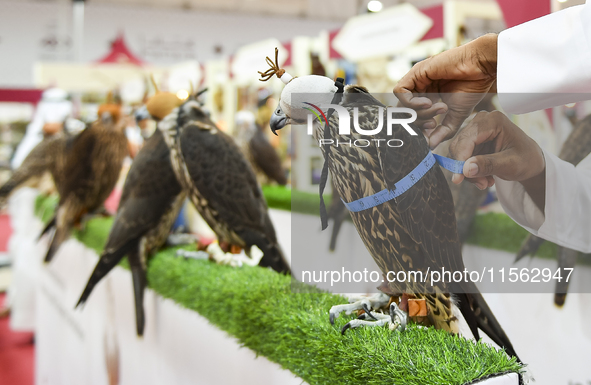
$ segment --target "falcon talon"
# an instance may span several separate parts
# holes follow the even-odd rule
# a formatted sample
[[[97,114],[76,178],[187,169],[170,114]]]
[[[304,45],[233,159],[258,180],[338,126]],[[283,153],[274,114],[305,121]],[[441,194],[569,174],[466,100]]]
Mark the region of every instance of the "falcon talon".
[[[363,309],[368,316],[373,319],[377,321],[378,319],[373,315],[372,315],[370,310],[367,304],[365,302],[363,305]]]
[[[403,311],[398,307],[396,303],[392,302],[390,305],[390,310],[391,324],[389,325],[394,325],[399,324],[394,329],[398,330],[403,331],[405,330],[408,322],[408,317],[407,313]]]

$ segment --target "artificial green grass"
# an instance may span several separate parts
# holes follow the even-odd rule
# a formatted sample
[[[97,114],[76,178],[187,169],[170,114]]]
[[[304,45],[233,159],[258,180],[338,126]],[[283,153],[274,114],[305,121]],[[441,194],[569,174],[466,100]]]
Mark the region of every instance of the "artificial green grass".
[[[151,260],[148,275],[149,286],[163,296],[199,313],[221,329],[236,337],[245,346],[288,369],[310,384],[447,384],[466,384],[478,379],[501,373],[520,371],[521,364],[486,345],[452,336],[446,332],[412,326],[403,333],[391,331],[387,328],[369,328],[350,331],[342,336],[339,329],[353,317],[341,316],[332,327],[328,320],[328,311],[331,306],[346,302],[342,296],[325,293],[292,294],[290,277],[278,274],[270,270],[246,266],[236,269],[202,260],[186,260],[175,256],[175,249],[168,249],[161,252]]]
[[[412,325],[404,332],[393,332],[386,328],[368,328],[349,331],[343,337],[340,333],[341,328],[353,316],[340,316],[333,327],[328,321],[328,312],[331,306],[347,302],[342,296],[322,292],[310,286],[292,281],[290,277],[262,268],[245,266],[240,269],[217,265],[205,260],[186,259],[176,256],[176,247],[161,251],[151,258],[147,272],[149,287],[159,294],[201,314],[213,324],[237,338],[241,344],[279,364],[310,384],[340,384],[455,385],[468,384],[477,380],[510,372],[518,372],[523,368],[515,359],[487,345],[453,336],[444,331]],[[86,227],[74,234],[80,241],[100,253],[108,235],[112,220],[108,218],[96,218],[87,222]],[[38,216],[52,211],[52,203],[41,197],[36,204]],[[292,285],[299,285],[298,293],[292,292]],[[302,287],[307,289],[307,293],[300,293]]]

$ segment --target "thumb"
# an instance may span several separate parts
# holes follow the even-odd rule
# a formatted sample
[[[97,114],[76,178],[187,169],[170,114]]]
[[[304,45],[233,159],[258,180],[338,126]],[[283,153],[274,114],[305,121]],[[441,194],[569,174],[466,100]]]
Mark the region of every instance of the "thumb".
[[[463,169],[464,176],[468,178],[476,178],[490,176],[498,176],[503,177],[503,175],[507,174],[507,167],[511,167],[510,156],[504,151],[501,152],[490,154],[474,156],[466,160]]]

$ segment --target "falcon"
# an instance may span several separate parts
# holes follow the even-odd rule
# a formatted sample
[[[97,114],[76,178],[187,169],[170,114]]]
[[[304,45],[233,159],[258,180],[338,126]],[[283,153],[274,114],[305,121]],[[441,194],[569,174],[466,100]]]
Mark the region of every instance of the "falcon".
[[[170,159],[170,152],[161,131],[156,130],[137,154],[126,177],[116,216],[103,251],[76,306],[83,305],[88,299],[94,287],[127,255],[132,275],[135,302],[136,324],[137,336],[142,336],[145,325],[145,316],[143,304],[144,293],[147,282],[146,271],[149,258],[165,244],[171,228],[183,205],[186,195],[175,176]],[[153,78],[151,78],[157,93],[146,101],[146,112],[158,121],[183,102],[173,93],[159,91]],[[143,114],[142,119],[147,117]]]
[[[564,143],[559,154],[559,158],[576,166],[581,161],[591,153],[591,114],[578,122]],[[562,247],[558,247],[557,252],[558,268],[561,269],[561,277],[567,276],[569,272],[564,270],[566,268],[574,268],[579,252],[575,250]],[[534,255],[545,240],[529,233],[517,254],[515,261],[516,262],[528,255]],[[556,282],[555,291],[554,302],[558,307],[562,307],[565,302],[569,283],[562,279],[561,282]]]
[[[396,198],[365,210],[351,212],[353,222],[363,242],[376,263],[385,275],[389,272],[441,270],[464,271],[464,267],[454,214],[453,200],[445,178],[439,167],[432,167],[407,191]],[[384,129],[370,138],[384,143],[393,138],[404,138],[404,145],[397,148],[376,144],[365,146],[322,146],[322,152],[338,193],[344,201],[350,203],[385,190],[393,191],[396,183],[410,174],[429,154],[428,142],[420,135],[410,135],[402,125],[392,125],[392,136]],[[315,105],[337,104],[348,111],[350,117],[354,118],[354,108],[357,107],[359,128],[367,131],[376,129],[381,114],[385,114],[386,108],[363,87],[352,85],[344,86],[325,77],[313,75],[293,78],[277,65],[277,50],[274,62],[267,57],[271,69],[261,73],[261,80],[267,80],[276,74],[286,85],[270,122],[271,130],[275,132],[290,123],[306,123],[305,103],[310,102]],[[511,343],[477,288],[472,282],[460,282],[460,289],[452,294],[447,283],[437,283],[431,289],[419,280],[405,282],[389,282],[383,290],[386,294],[425,300],[428,320],[436,328],[458,334],[457,309],[462,313],[475,338],[479,339],[478,327],[510,355],[517,357]],[[337,115],[324,110],[329,115],[326,126],[315,117],[313,130],[315,139],[332,140],[342,142],[368,139],[352,130],[350,135],[340,135]],[[331,309],[331,321],[343,310],[349,311],[366,308],[366,313],[374,316],[363,301],[350,305],[342,305]],[[306,94],[311,100],[297,101],[293,94]],[[347,323],[344,329],[368,322]],[[409,117],[396,115],[396,119]],[[390,309],[396,311],[396,307],[391,305]],[[382,115],[384,123],[388,118]]]
[[[65,133],[61,133],[46,138],[35,147],[31,151],[19,167],[14,172],[9,179],[0,189],[0,208],[4,207],[8,198],[13,191],[23,185],[38,181],[46,172],[49,172],[58,191],[63,184],[63,170],[65,162],[67,149],[75,137]]]
[[[143,335],[145,321],[143,305],[143,298],[146,285],[146,269],[149,258],[163,246],[185,199],[186,195],[177,181],[170,160],[170,153],[161,132],[156,130],[136,156],[131,166],[124,185],[117,213],[106,244],[97,264],[76,306],[80,306],[86,302],[97,283],[104,277],[127,255],[132,275],[135,300],[136,320],[136,331],[139,336]]]
[[[450,181],[453,174],[449,170],[442,169],[451,192],[455,208],[455,214],[460,244],[464,244],[470,233],[470,229],[473,221],[479,208],[486,198],[488,193],[488,188],[481,190],[474,185],[469,183],[462,183],[458,185]],[[348,211],[342,202],[335,188],[333,187],[332,199],[328,212],[328,218],[332,220],[332,230],[329,248],[330,252],[335,250],[339,232],[343,222],[348,216]]]
[[[171,160],[176,177],[199,213],[215,233],[221,246],[227,250],[233,246],[243,248],[250,257],[251,246],[257,246],[264,254],[258,266],[269,267],[278,272],[289,273],[290,269],[278,244],[274,227],[269,217],[267,205],[253,170],[233,138],[216,127],[197,101],[190,99],[165,117],[158,125],[158,129],[162,131],[171,155]]]
[[[90,214],[102,206],[115,186],[118,179],[124,158],[128,153],[126,137],[124,133],[125,125],[120,118],[120,110],[113,105],[106,104],[99,107],[99,119],[85,129],[73,139],[65,161],[62,175],[63,185],[59,190],[60,198],[55,215],[46,226],[41,235],[55,229],[44,261],[49,263],[64,241],[68,239],[72,227],[80,225],[85,215]]]
[[[236,140],[238,144],[242,149],[245,155],[250,162],[254,170],[265,175],[268,180],[283,186],[287,184],[286,170],[282,167],[281,160],[277,152],[268,139],[260,126],[255,121],[254,115],[248,111],[241,111],[236,114],[236,125],[238,129],[238,134]]]

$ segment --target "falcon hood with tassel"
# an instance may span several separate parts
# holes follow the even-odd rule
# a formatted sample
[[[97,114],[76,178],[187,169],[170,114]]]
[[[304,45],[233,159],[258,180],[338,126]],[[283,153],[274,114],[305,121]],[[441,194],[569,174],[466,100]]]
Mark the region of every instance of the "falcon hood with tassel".
[[[384,274],[388,272],[442,270],[463,271],[464,267],[456,224],[452,197],[441,169],[435,166],[429,169],[407,190],[396,198],[365,210],[351,212],[354,224],[367,249]],[[422,135],[411,135],[406,127],[395,123],[390,134],[384,129],[370,137],[386,141],[393,138],[404,138],[404,145],[397,148],[373,145],[363,147],[326,145],[322,147],[325,163],[340,197],[348,203],[370,196],[386,189],[392,192],[399,181],[406,177],[429,156],[428,144]],[[352,85],[344,86],[328,78],[314,75],[293,78],[267,57],[271,68],[262,74],[262,80],[267,80],[275,74],[286,84],[282,92],[279,104],[271,119],[271,130],[275,132],[291,122],[302,122],[301,116],[306,116],[303,103],[321,106],[329,104],[341,106],[348,111],[351,118],[355,117],[354,108],[358,109],[358,128],[367,132],[375,129],[380,119],[386,123],[386,107],[361,87]],[[405,295],[426,300],[428,321],[437,328],[458,333],[458,322],[453,312],[459,308],[474,336],[478,341],[480,329],[512,356],[517,356],[510,341],[475,285],[465,281],[451,294],[451,285],[443,282],[432,288],[420,282],[391,282],[385,290],[391,295]],[[314,120],[313,135],[317,139],[345,141],[368,138],[351,129],[351,135],[339,135],[339,117],[324,109],[325,121]],[[296,93],[303,94],[311,100],[297,101],[293,98]],[[395,113],[394,118],[406,118]],[[327,217],[324,213],[323,228]]]

